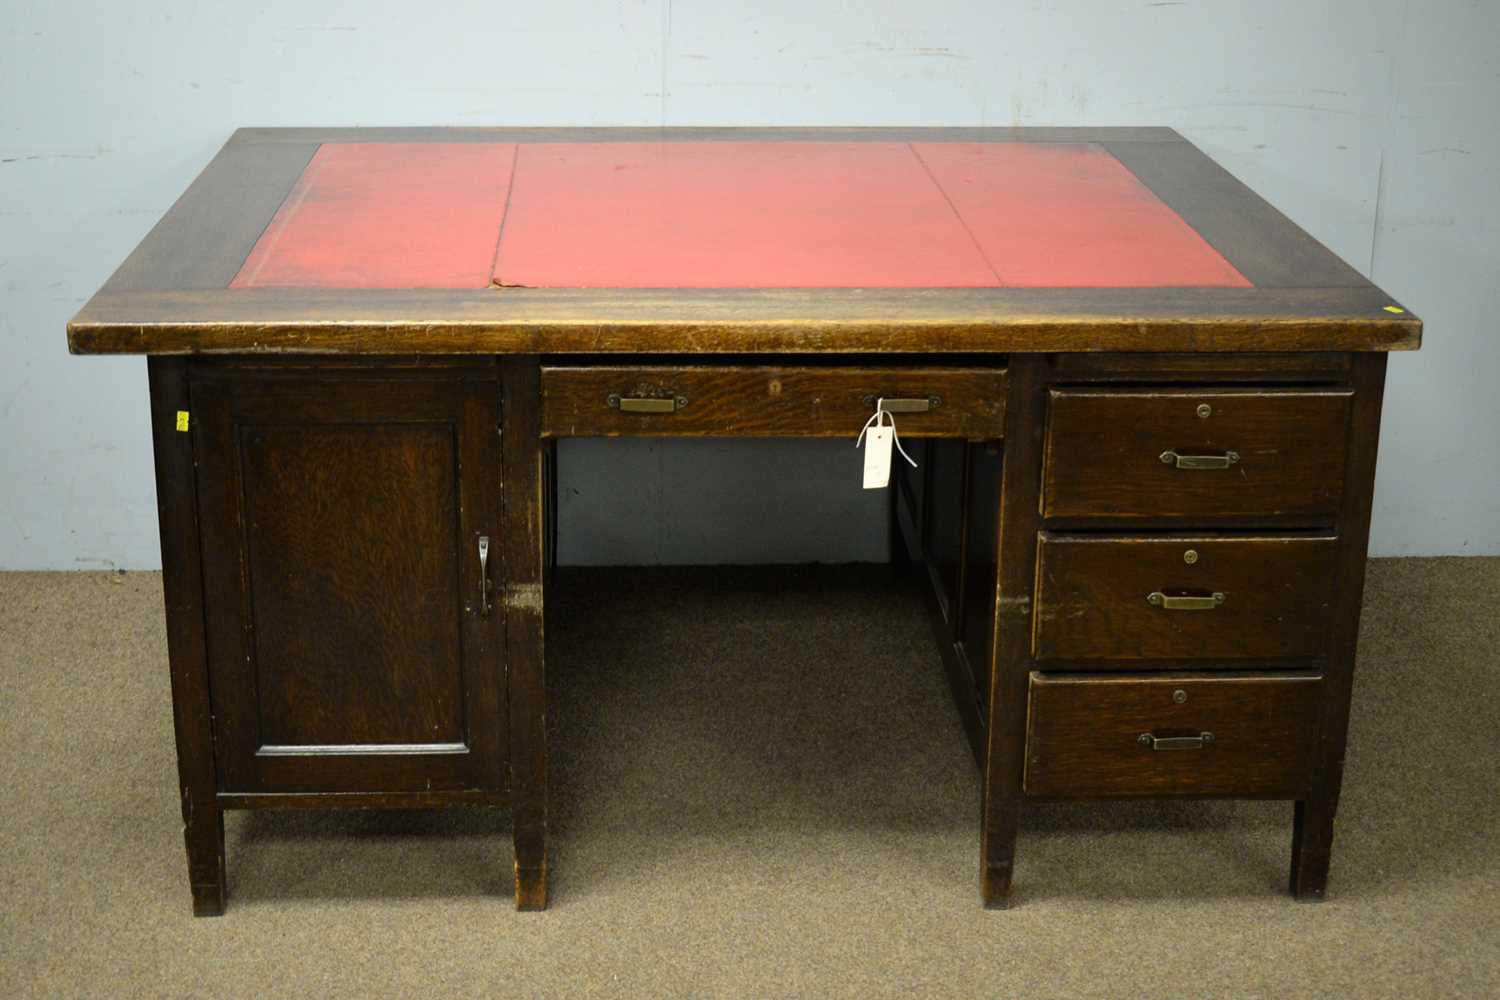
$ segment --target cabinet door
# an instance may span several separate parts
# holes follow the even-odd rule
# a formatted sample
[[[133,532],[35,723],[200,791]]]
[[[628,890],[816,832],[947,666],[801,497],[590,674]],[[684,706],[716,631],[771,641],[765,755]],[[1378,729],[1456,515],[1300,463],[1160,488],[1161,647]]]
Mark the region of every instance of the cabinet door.
[[[503,787],[503,615],[492,607],[499,588],[500,456],[498,383],[490,372],[271,375],[217,372],[195,379],[191,392],[215,737],[221,790],[240,793],[500,791]]]

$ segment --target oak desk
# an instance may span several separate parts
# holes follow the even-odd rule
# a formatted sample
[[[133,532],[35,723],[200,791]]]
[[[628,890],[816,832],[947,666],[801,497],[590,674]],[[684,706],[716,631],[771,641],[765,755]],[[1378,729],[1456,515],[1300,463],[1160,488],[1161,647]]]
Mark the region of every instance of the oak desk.
[[[195,913],[221,913],[225,899],[222,811],[226,808],[507,804],[513,813],[518,906],[547,903],[544,623],[555,438],[571,435],[839,436],[851,439],[884,398],[921,463],[894,483],[896,552],[921,572],[953,691],[983,773],[981,892],[987,905],[1004,905],[1011,879],[1018,809],[1026,798],[1158,796],[1272,797],[1296,802],[1290,888],[1301,899],[1324,893],[1347,728],[1386,353],[1419,346],[1420,323],[1170,129],[240,130],[68,328],[76,354],[147,354],[183,819]]]

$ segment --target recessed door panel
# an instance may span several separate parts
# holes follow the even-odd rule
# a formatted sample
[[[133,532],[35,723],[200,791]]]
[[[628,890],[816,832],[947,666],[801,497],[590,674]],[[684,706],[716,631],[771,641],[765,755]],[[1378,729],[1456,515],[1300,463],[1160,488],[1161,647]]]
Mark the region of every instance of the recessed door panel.
[[[501,787],[501,616],[491,608],[497,586],[499,491],[498,385],[491,379],[457,377],[324,381],[318,379],[202,380],[193,386],[200,485],[205,516],[202,529],[213,697],[223,790],[239,792],[430,791]]]

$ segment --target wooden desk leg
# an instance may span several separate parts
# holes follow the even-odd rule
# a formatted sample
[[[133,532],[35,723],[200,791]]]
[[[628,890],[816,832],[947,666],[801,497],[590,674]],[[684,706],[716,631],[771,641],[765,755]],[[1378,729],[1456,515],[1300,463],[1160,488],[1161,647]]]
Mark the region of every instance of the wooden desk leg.
[[[1022,788],[1033,587],[1040,484],[1046,358],[1021,354],[1012,358],[999,512],[995,629],[985,733],[981,851],[981,896],[985,907],[1002,908],[1008,904]]]
[[[510,797],[513,820],[516,908],[523,910],[543,910],[548,902],[544,637],[544,570],[547,524],[544,506],[543,443],[540,437],[540,396],[539,359],[532,357],[502,359],[503,539],[501,547],[504,587],[509,714]]]
[[[1341,785],[1365,574],[1381,410],[1387,357],[1384,353],[1362,353],[1354,355],[1352,382],[1355,391],[1342,505],[1339,517],[1340,550],[1338,557],[1330,659],[1325,674],[1325,692],[1320,712],[1318,745],[1309,795],[1295,806],[1290,888],[1297,900],[1318,901],[1324,897],[1330,864],[1334,821]]]
[[[148,370],[167,635],[184,834],[194,914],[201,917],[223,914],[226,897],[223,815],[218,803],[205,639],[197,509],[191,434],[178,430],[178,414],[190,415],[186,360],[177,358],[149,357]]]

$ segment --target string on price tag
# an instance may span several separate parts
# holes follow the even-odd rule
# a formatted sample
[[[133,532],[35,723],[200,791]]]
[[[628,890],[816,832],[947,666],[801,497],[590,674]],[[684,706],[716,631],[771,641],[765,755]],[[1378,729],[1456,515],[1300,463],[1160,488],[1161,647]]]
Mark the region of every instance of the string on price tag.
[[[883,398],[876,400],[876,411],[865,424],[856,441],[856,450],[867,441],[863,471],[863,489],[881,489],[889,485],[892,445],[912,467],[916,468],[917,464],[904,450],[897,435],[895,416],[883,408]]]

